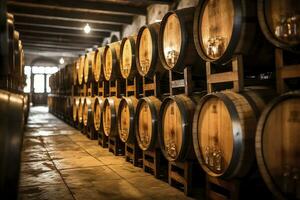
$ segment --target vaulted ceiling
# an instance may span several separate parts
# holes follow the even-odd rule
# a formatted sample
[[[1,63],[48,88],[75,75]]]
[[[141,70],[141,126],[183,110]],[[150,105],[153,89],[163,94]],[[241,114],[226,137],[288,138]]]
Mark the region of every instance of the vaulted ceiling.
[[[176,0],[7,0],[7,6],[8,12],[13,13],[15,20],[15,29],[20,32],[20,36],[25,50],[25,54],[29,52],[45,53],[49,55],[65,53],[76,56],[81,53],[87,48],[91,48],[95,45],[100,45],[105,37],[109,37],[111,32],[120,32],[124,25],[131,24],[135,15],[147,15],[147,6],[154,4],[171,4]],[[92,29],[91,34],[84,34],[83,29],[87,22]]]

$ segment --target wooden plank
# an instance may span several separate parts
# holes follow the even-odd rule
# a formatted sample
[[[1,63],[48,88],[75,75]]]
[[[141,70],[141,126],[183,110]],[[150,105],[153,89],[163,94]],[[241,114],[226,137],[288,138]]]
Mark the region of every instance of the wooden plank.
[[[72,33],[64,33],[63,31],[59,32],[54,32],[42,31],[30,30],[18,29],[19,32],[25,34],[32,33],[36,33],[37,35],[40,34],[54,35],[67,36],[71,36],[78,37],[87,38],[104,39],[96,35],[84,34],[85,33],[80,34]]]
[[[69,42],[81,44],[83,43],[93,45],[102,43],[103,39],[99,38],[84,38],[81,36],[70,36],[52,35],[47,34],[41,33],[43,34],[31,33],[27,33],[25,34],[21,34],[20,37],[21,40],[25,39],[38,41],[42,41],[65,42]]]
[[[291,78],[295,78],[300,77],[300,65],[288,65],[283,68],[281,68],[278,70],[279,74],[282,79]]]
[[[63,44],[59,45],[55,45],[45,44],[35,43],[23,42],[23,46],[41,47],[50,48],[64,49],[68,49],[75,50],[83,51],[86,49],[83,47],[69,46],[61,45]]]
[[[59,7],[59,9],[64,10],[70,10],[70,9],[83,12],[98,13],[112,14],[133,15],[146,15],[147,11],[146,6],[142,7],[139,7],[127,5],[122,5],[113,3],[105,2],[98,3],[96,2],[79,1],[69,0],[60,1],[54,0],[42,0],[44,1],[36,0],[10,0],[7,5],[16,5],[34,7],[41,7],[46,8]]]
[[[50,32],[59,33],[62,35],[68,34],[75,35],[84,35],[88,37],[102,38],[111,36],[110,35],[110,32],[104,31],[96,31],[92,30],[89,34],[84,33],[83,28],[82,26],[82,30],[76,30],[66,29],[63,27],[56,28],[52,27],[42,27],[29,25],[25,25],[15,24],[15,28],[18,30],[26,30],[42,32]]]
[[[237,81],[238,79],[238,73],[234,72],[223,72],[225,73],[220,73],[208,75],[207,78],[207,82],[210,83],[220,83],[224,82]]]
[[[38,26],[45,27],[54,27],[52,28],[64,27],[65,29],[70,28],[68,29],[78,30],[82,30],[83,28],[86,24],[86,22],[67,20],[69,21],[59,19],[55,19],[39,18],[27,16],[20,16],[16,15],[15,17],[14,15],[15,23],[15,24],[26,25]],[[92,30],[103,31],[121,31],[122,27],[123,26],[115,24],[99,23],[91,23],[93,22],[89,23],[89,24],[92,29]]]
[[[41,44],[56,45],[60,46],[61,45],[67,46],[80,47],[89,48],[93,47],[94,44],[92,43],[78,43],[64,41],[59,42],[55,41],[48,41],[37,39],[31,39],[23,38],[21,39],[22,43],[36,43]]]
[[[94,13],[92,14],[87,12],[83,12],[67,10],[63,11],[56,7],[52,8],[46,8],[30,7],[15,5],[10,5],[8,8],[9,12],[10,12],[15,15],[23,16],[27,16],[39,18],[58,19],[69,20],[86,22],[87,23],[91,22],[98,23],[102,23],[107,22],[105,23],[120,24],[131,24],[134,17],[130,16],[119,15],[105,14]]]

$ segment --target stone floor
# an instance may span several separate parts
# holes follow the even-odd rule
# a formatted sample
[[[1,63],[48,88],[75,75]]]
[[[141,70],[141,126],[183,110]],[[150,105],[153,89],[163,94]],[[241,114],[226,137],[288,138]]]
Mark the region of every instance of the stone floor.
[[[49,113],[46,107],[32,107],[24,140],[22,158],[21,174],[19,192],[19,199],[67,199],[65,200],[80,199],[114,200],[121,199],[127,200],[141,199],[145,200],[156,199],[161,199],[165,200],[178,199],[182,200],[189,199],[180,191],[171,187],[166,183],[156,179],[149,174],[143,172],[141,168],[134,167],[123,158],[114,156],[105,149],[99,146],[96,141],[92,141],[75,129],[69,126]]]

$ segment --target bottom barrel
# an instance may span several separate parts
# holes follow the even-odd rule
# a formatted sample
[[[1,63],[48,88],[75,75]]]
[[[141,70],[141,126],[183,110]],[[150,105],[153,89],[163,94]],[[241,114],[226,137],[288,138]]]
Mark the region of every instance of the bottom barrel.
[[[72,114],[73,114],[72,116],[73,120],[75,123],[78,122],[78,114],[79,100],[81,98],[77,97],[73,97],[72,110]]]
[[[104,98],[102,97],[95,97],[93,109],[93,118],[94,128],[96,132],[99,132],[101,128],[101,118],[103,106]]]
[[[138,99],[133,96],[129,97],[123,97],[120,102],[119,106],[118,115],[118,130],[120,139],[125,143],[133,143],[135,140],[134,124],[136,107],[138,102]]]
[[[192,124],[195,105],[205,93],[199,93],[198,95],[194,95],[191,97],[182,94],[165,98],[161,107],[160,112],[160,143],[161,149],[163,153],[167,160],[172,161],[183,161],[187,159],[191,159],[194,155],[193,151],[192,142]]]
[[[0,90],[0,149],[0,190],[3,195],[7,198],[12,199],[16,199],[16,195],[18,194],[18,185],[20,166],[22,144],[23,140],[24,120],[24,103],[23,96],[11,93],[6,91]]]
[[[136,109],[136,137],[138,144],[141,149],[145,151],[150,150],[152,150],[158,147],[158,124],[159,112],[161,105],[161,101],[157,98],[153,96],[149,96],[149,97],[140,98]]]
[[[94,98],[92,97],[86,97],[84,98],[83,109],[83,126],[85,127],[92,128],[93,126],[92,111],[93,113]]]
[[[255,131],[259,115],[266,104],[270,100],[274,93],[264,88],[251,90],[241,93],[237,93],[229,91],[218,92],[206,95],[201,100],[196,109],[193,124],[193,143],[195,152],[199,162],[204,171],[211,176],[224,178],[228,179],[233,178],[238,178],[246,176],[254,163],[255,157],[254,143]]]
[[[300,91],[293,91],[285,94],[273,100],[263,112],[258,124],[256,134],[256,155],[259,169],[264,180],[272,193],[280,199],[300,199],[300,122]]]
[[[117,119],[118,109],[120,101],[120,99],[114,96],[110,97],[107,97],[105,100],[103,105],[102,118],[103,131],[106,136],[114,137],[118,136]]]

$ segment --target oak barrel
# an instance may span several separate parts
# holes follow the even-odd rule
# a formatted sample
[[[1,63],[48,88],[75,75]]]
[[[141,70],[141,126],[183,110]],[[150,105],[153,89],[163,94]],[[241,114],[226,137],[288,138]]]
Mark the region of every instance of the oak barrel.
[[[300,91],[294,91],[282,95],[276,98],[270,103],[268,105],[263,112],[258,122],[256,134],[256,142],[255,146],[256,150],[256,156],[259,170],[266,184],[272,193],[279,199],[300,199],[300,185],[299,181],[300,165],[300,145]]]
[[[24,125],[23,104],[24,104],[22,95],[14,94],[0,89],[0,114],[0,154],[0,189],[3,195],[4,194],[6,199],[17,199],[17,196],[11,193],[18,193],[18,188],[20,169],[21,158],[21,154],[23,139]]]
[[[165,98],[161,106],[160,113],[160,140],[160,146],[163,153],[167,160],[172,161],[183,161],[189,159],[193,157],[192,136],[192,121],[195,108],[196,104],[205,93],[204,92],[192,96],[194,97],[190,97],[183,94],[172,96]]]
[[[160,23],[152,23],[154,24],[145,25],[140,28],[137,36],[136,47],[136,64],[138,71],[141,76],[145,76],[149,78],[152,78],[156,73],[160,74],[165,72],[166,71],[164,67],[162,65],[158,55],[158,36],[160,27]]]
[[[119,103],[120,103],[120,99],[114,96],[110,97],[107,97],[104,101],[103,105],[102,118],[103,131],[106,136],[113,137],[118,137],[117,119]]]
[[[84,65],[85,56],[83,54],[81,57],[80,55],[78,62],[79,62],[77,74],[78,84],[81,85],[82,85],[83,81],[83,77]]]
[[[135,139],[135,126],[134,128],[135,117],[136,107],[138,103],[138,99],[133,96],[129,96],[131,97],[123,97],[120,102],[118,112],[118,130],[120,139],[125,143],[134,143]]]
[[[83,78],[84,76],[84,83],[88,83],[92,81],[93,77],[93,71],[92,71],[94,67],[93,67],[95,63],[94,64],[95,59],[94,56],[95,58],[95,53],[96,52],[92,51],[90,52],[89,52],[85,54],[84,63]]]
[[[100,47],[102,48],[98,48],[95,52],[94,61],[93,69],[92,69],[95,82],[100,82],[98,81],[102,80],[103,74],[102,75],[103,61],[103,55],[104,47]]]
[[[196,10],[194,18],[194,39],[196,48],[200,56],[206,61],[223,65],[229,62],[234,55],[243,55],[245,69],[252,72],[257,72],[272,68],[274,65],[274,51],[270,44],[266,40],[259,27],[257,17],[257,5],[256,1],[240,0],[205,0],[199,4]]]
[[[136,54],[135,52],[136,36],[130,36],[122,39],[121,45],[120,48],[120,68],[121,76],[125,79],[131,79],[135,78],[137,72],[136,65]]]
[[[8,13],[7,14],[7,24],[8,42],[8,61],[9,67],[8,69],[4,69],[5,73],[5,75],[13,75],[14,71],[13,71],[15,67],[15,62],[14,47],[14,43],[15,39],[14,34],[15,27],[14,26],[14,16],[12,14]]]
[[[193,22],[195,10],[195,7],[188,7],[190,8],[179,9],[181,10],[170,11],[163,17],[160,28],[158,44],[158,50],[160,59],[164,67],[168,70],[173,70],[178,72],[182,72],[186,66],[195,65],[196,61],[200,60],[196,50],[194,41],[193,36]]]
[[[261,28],[265,36],[271,43],[277,47],[296,53],[300,53],[300,5],[299,1],[295,0],[258,0],[258,5],[257,9],[259,22]]]
[[[115,80],[119,78],[120,78],[120,65],[119,67],[120,61],[120,41],[118,41],[107,45],[106,46],[103,53],[103,71],[105,80],[109,81],[111,80]]]
[[[86,128],[87,127],[91,128],[92,127],[94,123],[93,122],[92,113],[94,109],[93,108],[94,102],[94,98],[92,97],[86,97],[84,98],[83,109],[83,124]]]
[[[138,144],[141,149],[145,151],[149,150],[153,150],[159,146],[158,139],[158,127],[159,111],[161,106],[161,102],[157,97],[153,96],[148,96],[150,97],[146,97],[139,99],[138,104],[136,110],[136,123],[135,121],[136,129],[136,137]]]
[[[259,116],[259,115],[266,104],[274,95],[274,93],[264,88],[256,88],[252,89],[247,89],[242,93],[237,93],[230,91],[217,92],[204,96],[196,107],[193,123],[193,143],[195,152],[198,160],[201,166],[208,175],[215,177],[219,177],[228,179],[233,178],[240,178],[246,176],[253,165],[255,159],[254,144],[255,130]]]
[[[95,97],[95,99],[93,109],[93,114],[94,126],[96,132],[100,131],[101,127],[101,118],[103,106],[104,98],[100,96],[99,96]]]
[[[78,73],[80,62],[78,58],[73,64],[73,85],[77,85],[78,83]]]

